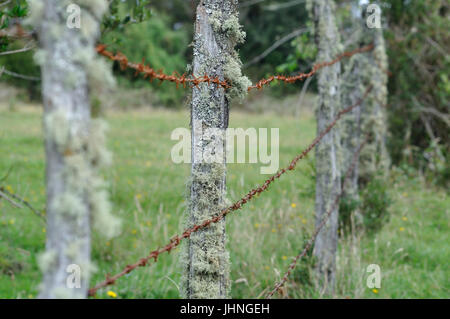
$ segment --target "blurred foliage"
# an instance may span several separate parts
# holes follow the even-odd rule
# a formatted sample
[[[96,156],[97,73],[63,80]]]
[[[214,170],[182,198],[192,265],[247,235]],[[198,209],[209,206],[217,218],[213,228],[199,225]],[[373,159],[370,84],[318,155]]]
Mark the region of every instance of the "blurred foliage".
[[[153,68],[157,70],[163,70],[167,73],[177,72],[184,73],[187,65],[186,52],[188,49],[188,35],[184,29],[174,29],[170,19],[167,15],[154,11],[150,19],[141,23],[129,25],[125,28],[108,32],[102,37],[102,42],[108,44],[108,50],[119,51],[127,56],[130,61],[139,63],[143,60]],[[170,107],[174,107],[182,105],[182,100],[187,90],[177,89],[175,85],[171,83],[162,83],[155,81],[150,84],[148,80],[144,80],[142,76],[135,77],[135,72],[130,70],[125,72],[121,71],[117,62],[114,67],[118,79],[121,86],[131,88],[154,87],[160,103]]]
[[[373,234],[381,229],[383,225],[389,221],[389,208],[392,204],[392,200],[387,190],[389,188],[385,178],[380,175],[375,177],[364,185],[360,184],[359,186],[360,190],[358,198],[347,196],[343,196],[339,204],[339,235],[351,234],[355,230],[363,228],[367,234]]]
[[[0,8],[0,53],[4,53],[10,51],[17,50],[25,47],[29,40],[25,40],[14,37],[10,37],[5,34],[7,30],[18,27],[20,20],[27,16],[28,12],[28,7],[25,0],[15,0],[8,2],[3,0],[0,4],[4,4]],[[19,52],[21,53],[0,55],[0,69],[3,67],[9,71],[30,76],[40,77],[40,68],[34,62],[32,57],[33,55],[32,51]],[[35,99],[40,97],[40,82],[34,81],[28,81],[3,73],[0,78],[0,81],[5,82],[17,87],[24,88],[27,90],[29,99]]]
[[[450,29],[449,10],[449,2],[444,0],[420,0],[410,1],[388,0],[383,2],[386,7],[384,13],[387,17],[389,25],[385,33],[392,76],[389,81],[389,101],[388,108],[390,137],[388,141],[392,158],[394,164],[406,163],[422,170],[435,173],[437,183],[448,185],[449,181],[448,153],[450,145],[449,138],[449,123],[450,85],[448,77],[450,73],[450,61],[448,53],[450,46],[448,33]]]
[[[389,208],[392,203],[392,200],[387,191],[387,182],[381,177],[376,177],[371,180],[360,193],[361,202],[360,205],[360,210],[362,217],[363,227],[367,233],[372,234],[380,230],[384,224],[386,224],[389,220]]]

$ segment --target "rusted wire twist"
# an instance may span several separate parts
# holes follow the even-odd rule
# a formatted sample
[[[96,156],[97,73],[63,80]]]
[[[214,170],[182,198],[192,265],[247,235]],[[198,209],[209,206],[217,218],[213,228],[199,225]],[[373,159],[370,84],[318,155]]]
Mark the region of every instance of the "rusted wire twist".
[[[301,73],[297,75],[288,77],[289,76],[282,76],[280,75],[272,76],[266,79],[262,79],[254,85],[248,87],[248,91],[251,91],[253,89],[262,89],[266,85],[270,84],[272,81],[277,80],[282,81],[286,83],[293,83],[297,81],[303,80],[312,76],[321,69],[325,67],[331,66],[341,61],[344,57],[349,58],[356,54],[370,51],[374,49],[374,44],[369,44],[369,45],[350,51],[345,52],[337,56],[334,60],[327,62],[318,63],[313,66],[312,70],[308,73]]]
[[[137,263],[127,265],[123,270],[112,277],[108,276],[104,281],[89,289],[88,296],[93,296],[101,288],[114,284],[116,280],[137,268],[145,266],[152,260],[156,262],[159,255],[166,252],[169,253],[173,249],[178,246],[183,239],[190,238],[191,234],[207,227],[213,223],[217,223],[230,213],[239,209],[256,196],[267,190],[270,184],[287,172],[295,168],[299,160],[303,159],[337,123],[337,122],[344,114],[349,112],[362,103],[372,89],[371,85],[366,91],[363,97],[354,104],[340,111],[326,129],[322,131],[304,151],[294,158],[286,168],[282,168],[274,175],[269,178],[260,186],[251,190],[243,197],[230,206],[222,210],[219,214],[212,218],[186,229],[181,235],[174,236],[167,245],[150,252],[149,256],[141,258]]]
[[[294,258],[281,280],[274,287],[268,294],[266,298],[269,299],[287,282],[289,276],[296,266],[298,261],[305,256],[309,250],[312,246],[321,230],[325,225],[330,217],[332,213],[338,206],[341,199],[345,192],[345,187],[350,177],[351,172],[354,170],[359,158],[359,155],[362,149],[368,141],[368,134],[360,145],[356,152],[354,153],[351,165],[346,172],[343,182],[342,188],[340,192],[336,197],[332,205],[321,222],[318,226],[300,254],[299,254]]]
[[[198,84],[205,82],[209,84],[212,83],[218,86],[226,89],[232,87],[225,81],[221,81],[218,77],[212,78],[205,74],[204,76],[200,77],[196,77],[192,75],[188,77],[184,74],[180,76],[179,74],[175,72],[171,75],[164,74],[162,70],[156,71],[152,68],[145,64],[144,60],[140,63],[135,63],[129,62],[127,57],[123,54],[119,52],[115,54],[106,50],[106,45],[100,43],[96,48],[97,53],[106,57],[113,61],[118,61],[121,69],[124,70],[128,68],[136,70],[135,75],[136,77],[139,74],[144,74],[144,79],[148,78],[151,82],[155,79],[160,80],[161,82],[165,81],[174,82],[178,88],[180,84],[186,87],[186,84],[189,83],[193,86],[198,86]]]
[[[198,77],[193,75],[187,76],[186,74],[180,75],[175,72],[171,75],[164,74],[162,70],[156,71],[144,63],[135,63],[129,62],[128,58],[123,54],[119,52],[115,54],[106,50],[106,45],[100,43],[96,48],[97,52],[113,61],[118,61],[122,71],[128,68],[136,70],[135,75],[144,74],[144,79],[149,78],[150,82],[156,79],[162,81],[160,82],[167,81],[176,83],[177,89],[181,83],[185,89],[187,83],[191,84],[191,86],[197,86],[201,83],[213,83],[220,87],[227,89],[231,88],[231,86],[227,81],[218,79],[218,77],[212,78],[205,74],[204,76]],[[364,47],[358,48],[352,51],[345,52],[336,57],[334,60],[315,64],[309,73],[303,73],[293,76],[276,75],[259,81],[255,84],[248,87],[248,91],[255,89],[261,89],[275,80],[282,81],[286,83],[292,83],[303,80],[312,76],[318,71],[325,67],[331,66],[341,61],[344,57],[348,58],[356,54],[371,51],[374,47],[373,43]]]

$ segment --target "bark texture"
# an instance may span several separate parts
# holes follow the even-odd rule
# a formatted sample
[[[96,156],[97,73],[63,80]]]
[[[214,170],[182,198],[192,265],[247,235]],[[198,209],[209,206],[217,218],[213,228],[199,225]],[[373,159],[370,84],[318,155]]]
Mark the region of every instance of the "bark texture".
[[[232,89],[227,91],[213,84],[203,83],[193,88],[191,104],[192,156],[189,215],[187,219],[188,227],[197,224],[219,213],[226,204],[226,151],[225,130],[228,126],[229,99],[235,96],[244,96],[250,83],[241,73],[241,63],[233,47],[238,43],[243,41],[245,36],[238,22],[238,0],[201,0],[197,8],[194,42],[193,74],[197,76],[205,75],[232,83]],[[182,292],[184,298],[227,298],[230,286],[229,275],[229,255],[225,248],[226,237],[225,230],[225,219],[191,235],[182,258],[183,267]]]
[[[99,22],[107,6],[106,0],[81,1],[43,0],[34,0],[31,4],[31,14],[28,22],[37,29],[41,48],[35,57],[42,70],[42,90],[44,105],[44,124],[46,159],[47,213],[47,234],[46,251],[39,257],[39,264],[44,274],[43,281],[40,288],[39,298],[86,298],[89,281],[89,277],[93,269],[90,259],[91,235],[91,222],[99,228],[103,228],[109,237],[117,233],[118,221],[109,215],[109,203],[104,183],[97,173],[99,167],[108,163],[111,156],[104,147],[104,123],[98,120],[91,120],[89,91],[96,79],[108,79],[105,65],[95,60],[94,44],[99,32]],[[67,6],[73,2],[81,6],[81,29],[72,29],[67,27]]]
[[[340,191],[341,186],[340,161],[339,157],[340,151],[339,129],[335,128],[328,133],[316,147],[316,202],[315,206],[316,216],[316,227],[321,222],[331,207],[335,197]],[[309,1],[308,5],[314,22],[314,29],[316,44],[318,48],[317,60],[320,62],[333,60],[341,51],[340,37],[334,20],[334,3],[330,0]],[[317,258],[317,275],[321,293],[332,294],[335,281],[335,275],[337,243],[338,209],[334,209],[329,220],[316,239],[313,253]],[[317,131],[321,132],[333,119],[341,107],[340,78],[341,66],[339,62],[332,66],[322,69],[318,74],[319,102],[317,113]]]
[[[368,60],[364,72],[369,84],[373,86],[373,90],[366,100],[364,111],[365,115],[362,120],[362,130],[370,136],[369,141],[361,153],[361,165],[360,176],[362,180],[366,182],[372,178],[375,174],[387,175],[390,165],[390,158],[386,147],[387,131],[387,119],[386,110],[388,90],[387,88],[388,78],[388,62],[382,28],[368,28],[364,23],[363,28],[363,38],[365,42],[374,44],[374,50],[367,55]]]
[[[342,108],[358,103],[363,97],[369,81],[369,76],[367,70],[369,59],[367,54],[356,54],[349,59],[343,66],[342,80],[341,84]],[[341,128],[340,133],[342,152],[341,177],[345,174],[351,165],[352,159],[355,153],[359,148],[362,141],[362,117],[367,116],[364,112],[366,107],[363,101],[359,106],[355,107],[352,111],[344,115],[341,120]],[[346,187],[345,198],[346,202],[356,204],[359,199],[358,187],[359,175],[359,160],[350,174],[349,180]],[[351,33],[357,35],[355,43],[352,43],[352,48],[359,46],[361,47],[367,44],[363,42],[363,22],[359,14],[354,19],[351,29]],[[360,223],[360,217],[357,210],[354,215],[357,218],[356,222]],[[359,9],[359,5],[354,3],[354,12]]]

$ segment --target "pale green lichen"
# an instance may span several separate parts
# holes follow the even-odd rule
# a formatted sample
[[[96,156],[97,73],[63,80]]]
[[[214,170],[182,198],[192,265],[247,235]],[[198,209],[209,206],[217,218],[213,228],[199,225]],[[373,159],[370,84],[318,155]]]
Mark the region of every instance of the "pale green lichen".
[[[42,21],[44,14],[44,1],[42,0],[27,0],[29,14],[28,15],[23,21],[24,25],[29,25],[35,27]]]
[[[97,19],[101,19],[104,14],[108,10],[109,4],[107,0],[75,0],[74,2],[82,7],[83,7],[89,10],[96,18]]]
[[[56,251],[52,250],[48,250],[38,255],[37,259],[37,263],[41,271],[45,272],[52,269],[56,266],[57,262],[57,255]]]
[[[230,98],[237,97],[242,100],[246,97],[248,92],[248,88],[252,83],[247,77],[242,74],[242,62],[236,57],[228,56],[224,68],[224,74],[226,78],[231,82],[232,86],[227,93]]]
[[[230,82],[231,87],[227,92],[227,96],[230,100],[236,97],[242,100],[248,95],[248,88],[251,84],[251,81],[247,77],[242,74],[242,63],[237,52],[231,52],[225,53],[224,75],[226,80]],[[236,45],[245,41],[246,34],[239,22],[237,14],[233,14],[226,17],[221,11],[213,11],[210,15],[209,22],[216,33],[223,35],[226,40],[230,42],[232,47],[237,46]]]

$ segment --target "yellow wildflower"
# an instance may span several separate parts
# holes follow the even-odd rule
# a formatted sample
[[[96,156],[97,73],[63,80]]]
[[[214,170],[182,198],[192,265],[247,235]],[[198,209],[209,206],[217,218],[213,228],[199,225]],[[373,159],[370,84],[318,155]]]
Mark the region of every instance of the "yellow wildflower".
[[[109,296],[113,298],[116,298],[117,296],[117,294],[116,293],[112,291],[108,291],[107,294]]]
[[[296,206],[296,203],[291,203],[291,207],[294,208],[296,208],[297,204]]]

